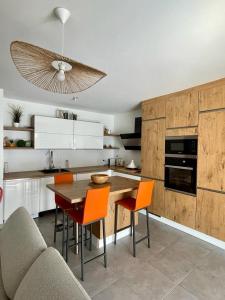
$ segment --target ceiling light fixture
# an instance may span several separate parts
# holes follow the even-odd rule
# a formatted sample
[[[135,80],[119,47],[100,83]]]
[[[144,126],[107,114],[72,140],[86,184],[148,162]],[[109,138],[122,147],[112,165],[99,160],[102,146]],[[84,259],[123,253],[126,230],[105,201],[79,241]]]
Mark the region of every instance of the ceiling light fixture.
[[[31,44],[20,41],[15,41],[11,43],[10,51],[13,61],[21,75],[26,79],[35,85],[41,88],[55,93],[68,94],[76,93],[87,89],[95,84],[101,79],[107,75],[103,72],[73,60],[64,56],[64,25],[68,20],[71,14],[69,10],[59,7],[54,9],[55,16],[60,20],[62,27],[62,44],[61,55]]]

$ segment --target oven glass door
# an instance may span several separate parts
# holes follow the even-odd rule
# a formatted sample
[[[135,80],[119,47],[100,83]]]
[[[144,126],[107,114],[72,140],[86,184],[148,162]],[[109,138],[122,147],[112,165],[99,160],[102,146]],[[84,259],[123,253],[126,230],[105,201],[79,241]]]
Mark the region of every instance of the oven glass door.
[[[197,171],[192,168],[184,168],[177,166],[178,167],[175,166],[171,167],[165,167],[165,187],[180,191],[187,192],[187,193],[196,194],[196,172]]]

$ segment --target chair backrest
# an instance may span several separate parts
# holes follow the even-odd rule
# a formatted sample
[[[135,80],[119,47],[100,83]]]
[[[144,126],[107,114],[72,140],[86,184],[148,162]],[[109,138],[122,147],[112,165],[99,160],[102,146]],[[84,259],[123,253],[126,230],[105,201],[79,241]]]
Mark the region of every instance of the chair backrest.
[[[54,182],[55,184],[72,183],[73,181],[73,173],[68,172],[70,173],[55,174],[54,178]]]
[[[141,181],[138,188],[136,200],[135,210],[141,209],[147,207],[151,204],[152,198],[152,194],[154,186],[154,180],[149,180],[151,181]]]
[[[86,197],[84,204],[83,218],[82,223],[87,223],[103,218],[107,215],[108,203],[110,188],[109,186],[106,187],[93,189],[89,189],[87,192]]]

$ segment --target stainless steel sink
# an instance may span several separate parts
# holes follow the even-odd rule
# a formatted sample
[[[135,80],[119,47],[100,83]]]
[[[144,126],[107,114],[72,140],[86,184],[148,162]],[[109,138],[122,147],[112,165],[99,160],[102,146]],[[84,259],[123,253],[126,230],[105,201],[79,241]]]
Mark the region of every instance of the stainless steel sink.
[[[47,174],[54,173],[69,172],[69,170],[61,168],[55,168],[53,169],[47,169],[41,170],[42,173]]]

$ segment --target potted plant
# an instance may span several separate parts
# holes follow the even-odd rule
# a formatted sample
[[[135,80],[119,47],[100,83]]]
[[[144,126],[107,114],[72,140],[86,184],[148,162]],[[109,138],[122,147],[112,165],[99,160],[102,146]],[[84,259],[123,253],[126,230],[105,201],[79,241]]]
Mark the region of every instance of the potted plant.
[[[23,108],[21,106],[11,105],[10,104],[10,109],[11,109],[10,113],[12,117],[13,125],[15,127],[19,127],[22,115],[23,115]]]

